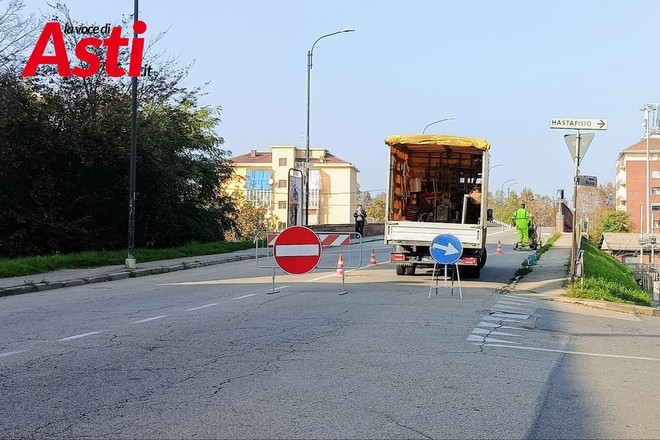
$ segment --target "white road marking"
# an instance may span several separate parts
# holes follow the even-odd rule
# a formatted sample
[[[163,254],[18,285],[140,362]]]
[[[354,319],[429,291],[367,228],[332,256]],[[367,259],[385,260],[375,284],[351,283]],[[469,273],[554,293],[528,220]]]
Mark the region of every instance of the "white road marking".
[[[99,334],[102,332],[100,331],[93,331],[91,332],[85,333],[72,336],[59,339],[58,338],[58,342],[68,341],[72,340],[86,337],[94,335]]]
[[[169,315],[159,315],[161,316],[157,316],[140,320],[132,322],[135,324],[147,322],[164,318],[168,316]]]
[[[215,303],[211,303],[209,304],[208,304],[200,306],[187,309],[184,310],[186,311],[194,311],[210,307],[216,306],[219,304]]]
[[[13,355],[22,353],[28,351],[27,349],[22,349],[24,350],[19,350],[2,353],[0,353],[0,358],[7,357]]]
[[[489,336],[488,335],[500,336],[504,336],[521,337],[520,335],[509,333],[496,331],[492,330],[488,330],[483,328],[475,328],[472,332],[472,334]]]
[[[238,297],[232,299],[237,300],[243,299],[254,296],[258,295],[256,294],[248,294],[246,295],[245,295]],[[286,287],[288,286],[283,286]]]
[[[477,344],[493,343],[508,344],[519,344],[518,342],[514,342],[492,338],[476,335],[469,335],[467,339],[468,342],[471,342]],[[496,346],[498,345],[493,345]],[[501,345],[504,346],[506,345]]]
[[[605,357],[625,359],[639,360],[656,361],[660,361],[660,358],[633,356],[621,355],[607,354],[597,353],[581,352],[564,350],[554,349],[548,349],[536,347],[520,346],[514,346],[494,344],[489,344],[488,347],[494,347],[513,348],[525,350],[549,352],[567,354],[582,355],[586,356]]]
[[[490,316],[495,318],[506,319],[519,319],[523,321],[527,320],[529,318],[529,314],[512,313],[508,313],[504,311],[500,312],[496,311],[496,312],[491,314]]]
[[[505,322],[509,322],[524,323],[527,321],[525,320],[514,319],[491,317],[493,316],[485,316],[481,319],[488,321]]]
[[[477,327],[492,328],[506,329],[521,330],[529,330],[531,329],[525,328],[512,326],[508,326],[494,323],[480,322]]]
[[[512,302],[497,301],[499,302],[495,303],[495,307],[505,307],[509,309],[529,310],[531,308],[528,304],[524,304]]]

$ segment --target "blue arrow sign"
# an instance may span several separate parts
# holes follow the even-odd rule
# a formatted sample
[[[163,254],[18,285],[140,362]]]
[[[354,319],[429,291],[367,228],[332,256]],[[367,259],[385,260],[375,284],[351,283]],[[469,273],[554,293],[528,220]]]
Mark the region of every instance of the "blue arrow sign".
[[[430,252],[435,261],[441,264],[452,264],[459,260],[463,252],[463,248],[462,244],[458,238],[449,234],[442,234],[435,237],[432,241],[430,247]]]

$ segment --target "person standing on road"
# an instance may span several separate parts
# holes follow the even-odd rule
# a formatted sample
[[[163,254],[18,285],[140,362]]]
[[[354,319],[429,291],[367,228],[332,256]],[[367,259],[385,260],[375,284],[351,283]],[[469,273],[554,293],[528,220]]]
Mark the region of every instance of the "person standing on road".
[[[364,234],[364,226],[366,222],[366,212],[360,203],[353,214],[355,221],[355,232],[359,233],[362,237]]]
[[[526,209],[526,204],[522,203],[520,208],[515,211],[512,216],[512,222],[517,230],[517,240],[516,249],[522,248],[529,250],[530,246],[529,239],[529,232],[528,230],[531,219],[531,214]]]

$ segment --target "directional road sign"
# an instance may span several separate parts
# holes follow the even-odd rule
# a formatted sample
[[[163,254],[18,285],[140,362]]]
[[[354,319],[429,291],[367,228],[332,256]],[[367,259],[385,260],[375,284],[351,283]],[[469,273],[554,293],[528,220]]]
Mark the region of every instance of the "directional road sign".
[[[550,128],[561,129],[595,130],[607,130],[607,119],[602,118],[596,119],[565,118],[551,118]]]
[[[430,252],[435,261],[441,264],[453,264],[461,257],[463,250],[462,244],[456,236],[449,234],[440,234],[433,239],[430,246]]]
[[[277,237],[273,246],[273,253],[275,261],[282,270],[290,274],[304,274],[314,269],[318,264],[322,255],[322,245],[317,235],[309,228],[302,226],[292,226],[282,231]]]

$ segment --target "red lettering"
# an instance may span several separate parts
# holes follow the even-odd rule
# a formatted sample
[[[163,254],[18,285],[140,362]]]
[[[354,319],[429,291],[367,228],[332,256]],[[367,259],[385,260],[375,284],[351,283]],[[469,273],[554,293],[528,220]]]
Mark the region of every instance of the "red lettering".
[[[87,51],[87,47],[91,46],[98,48],[102,45],[102,40],[94,37],[88,37],[82,39],[76,46],[75,53],[79,60],[89,65],[86,69],[78,66],[74,67],[72,71],[73,75],[81,77],[88,77],[93,75],[99,70],[100,64],[100,60],[98,56],[92,52]]]
[[[30,56],[22,73],[22,77],[30,76],[34,76],[38,67],[43,64],[57,64],[59,76],[71,76],[71,71],[61,28],[59,22],[47,22]],[[53,39],[54,55],[43,55],[51,38]]]
[[[135,34],[132,42],[131,49],[129,71],[129,76],[132,77],[140,76],[144,47],[144,38],[138,38],[137,35],[144,33],[147,28],[146,22],[139,20],[134,23],[133,27]]]
[[[128,46],[128,38],[121,37],[121,27],[116,25],[112,30],[109,36],[104,40],[103,45],[108,48],[106,60],[106,65],[105,69],[109,76],[114,77],[122,77],[126,71],[118,66],[119,53],[120,47]]]
[[[104,39],[93,37],[84,38],[76,44],[75,54],[82,63],[87,64],[87,67],[77,66],[71,69],[60,23],[56,22],[47,22],[24,68],[22,76],[34,76],[39,66],[49,64],[56,64],[59,75],[67,77],[74,75],[80,77],[88,77],[97,73],[101,64],[101,57],[88,47],[99,48],[103,46],[107,47],[107,53],[105,63],[105,70],[110,77],[122,77],[126,72],[124,68],[119,67],[119,56],[121,48],[129,46],[129,39],[121,36],[121,27],[117,26],[112,28],[108,37]],[[130,47],[130,55],[128,76],[135,77],[140,76],[144,51],[144,39],[136,36],[146,32],[147,26],[144,21],[139,20],[134,23],[133,28],[135,34]],[[65,32],[88,33],[94,31],[99,27],[75,27],[65,27]],[[54,55],[44,55],[51,38],[53,42]],[[108,23],[103,29],[110,28]]]

